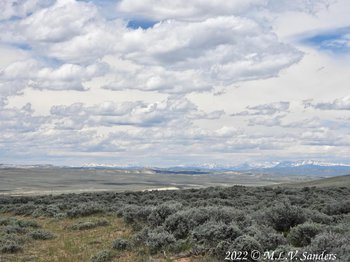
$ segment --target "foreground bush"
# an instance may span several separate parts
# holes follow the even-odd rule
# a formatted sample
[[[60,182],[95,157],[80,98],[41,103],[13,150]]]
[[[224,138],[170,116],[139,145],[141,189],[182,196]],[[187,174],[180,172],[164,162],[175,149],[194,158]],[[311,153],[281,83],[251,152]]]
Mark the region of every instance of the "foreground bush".
[[[333,252],[339,254],[339,261],[350,261],[348,257],[350,228],[350,217],[347,198],[350,194],[350,188],[341,187],[333,188],[294,188],[248,187],[236,186],[228,188],[211,188],[170,191],[134,192],[114,193],[110,192],[73,194],[55,196],[21,197],[0,196],[0,212],[13,213],[35,216],[52,217],[56,219],[65,217],[72,218],[101,214],[116,215],[120,216],[131,230],[130,240],[116,239],[111,245],[113,250],[101,252],[94,257],[95,261],[107,259],[114,254],[121,254],[126,250],[138,250],[140,256],[151,256],[159,257],[165,252],[168,257],[181,255],[190,256],[201,256],[202,261],[223,260],[225,252],[229,250],[246,249],[255,249],[263,251],[288,251],[296,249],[317,252]],[[15,252],[24,246],[18,240],[25,241],[39,226],[32,222],[26,222],[11,218],[0,218],[1,252]],[[72,225],[70,229],[83,230],[105,225],[92,220]]]
[[[87,216],[95,214],[101,213],[105,210],[97,203],[93,202],[89,203],[85,203],[71,209],[67,211],[67,216],[71,218]]]
[[[35,240],[49,240],[55,238],[55,235],[50,232],[49,232],[45,230],[36,230],[31,232],[30,231],[29,236]]]
[[[68,229],[73,230],[86,230],[95,228],[103,226],[107,226],[110,225],[109,221],[106,219],[100,219],[96,221],[79,222],[68,227]]]
[[[107,250],[104,250],[100,252],[95,255],[94,254],[91,258],[91,262],[107,262],[112,260],[115,256],[112,252]]]
[[[118,250],[122,251],[127,250],[131,248],[131,244],[129,240],[122,238],[117,238],[119,239],[114,240],[112,244],[112,248]]]
[[[339,261],[350,261],[350,235],[348,234],[345,235],[337,233],[331,232],[325,232],[318,234],[315,238],[311,240],[311,244],[307,249],[314,253],[321,253],[324,251],[328,254],[336,254]]]
[[[242,234],[242,233],[238,227],[234,224],[230,224],[228,225],[222,222],[210,221],[204,224],[197,227],[193,229],[192,234],[192,238],[197,242],[205,243],[210,246],[216,246],[221,240],[225,240],[232,241]]]
[[[312,242],[311,241],[317,234],[321,232],[322,228],[319,224],[311,223],[306,223],[295,226],[291,229],[288,235],[288,238],[293,246],[299,247],[303,247],[308,245]]]
[[[23,237],[20,237],[16,235],[12,234],[6,234],[1,236],[0,237],[0,252],[3,253],[15,253],[20,251],[23,249],[23,245],[25,241]]]
[[[174,236],[166,231],[165,232],[163,228],[159,228],[151,232],[150,230],[148,233],[147,238],[145,243],[149,248],[151,252],[151,253],[155,253],[164,249],[165,247],[165,249],[169,248],[172,244],[176,242],[176,240]]]
[[[274,229],[281,232],[285,232],[289,230],[290,228],[302,223],[305,222],[306,218],[303,209],[297,206],[292,206],[289,202],[283,201],[285,202],[275,204],[275,205],[266,211],[265,216],[266,214],[267,221]]]

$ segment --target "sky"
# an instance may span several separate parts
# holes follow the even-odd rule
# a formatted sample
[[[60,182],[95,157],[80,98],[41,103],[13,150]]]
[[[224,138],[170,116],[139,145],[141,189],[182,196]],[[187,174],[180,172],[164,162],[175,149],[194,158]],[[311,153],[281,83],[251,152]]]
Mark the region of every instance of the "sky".
[[[88,1],[66,0],[1,0],[0,5],[0,163],[26,164],[83,165],[90,163],[138,166],[220,165],[229,166],[245,163],[261,163],[278,161],[313,160],[332,162],[350,163],[350,20],[349,15],[350,1],[346,0],[171,0],[96,0]]]

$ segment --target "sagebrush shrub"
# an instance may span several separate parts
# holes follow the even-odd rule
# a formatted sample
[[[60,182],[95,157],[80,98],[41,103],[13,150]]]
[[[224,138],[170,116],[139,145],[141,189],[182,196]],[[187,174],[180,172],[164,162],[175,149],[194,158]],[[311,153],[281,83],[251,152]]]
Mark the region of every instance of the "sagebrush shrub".
[[[287,241],[283,234],[276,231],[271,227],[267,226],[263,226],[261,225],[259,226],[252,226],[246,230],[247,234],[253,237],[257,240],[264,250],[273,250],[277,248],[278,246],[287,244]]]
[[[153,209],[148,217],[148,222],[150,225],[155,227],[158,226],[162,225],[166,219],[166,218],[180,210],[182,205],[179,203],[165,203],[161,205],[160,205]]]
[[[101,213],[105,210],[104,209],[102,206],[95,202],[91,202],[89,203],[85,203],[71,209],[67,211],[67,216],[71,218],[87,216],[99,213]]]
[[[310,220],[316,223],[329,225],[330,224],[333,222],[333,218],[332,217],[328,215],[318,211],[319,210],[314,210],[306,209],[305,212],[305,214],[309,219]]]
[[[17,223],[20,227],[29,228],[27,227],[34,228],[40,228],[40,226],[36,221],[32,220],[18,220]]]
[[[3,235],[0,235],[0,249],[1,253],[15,253],[22,250],[24,242],[25,242],[24,238],[14,234],[7,234]]]
[[[115,256],[111,251],[107,250],[104,250],[92,256],[91,257],[91,262],[107,262],[113,260],[113,259]]]
[[[147,238],[145,243],[149,248],[152,253],[155,253],[159,251],[163,248],[167,248],[168,247],[172,244],[176,242],[176,240],[174,236],[162,228],[155,228],[157,229],[148,232]]]
[[[3,228],[3,231],[8,234],[14,233],[15,234],[23,234],[27,233],[27,230],[24,228],[17,225],[8,225]]]
[[[305,222],[306,218],[303,209],[297,206],[294,206],[289,203],[284,201],[285,202],[275,204],[275,205],[267,210],[265,214],[267,221],[274,229],[278,231],[285,232],[289,230],[290,228],[302,223]]]
[[[335,201],[330,203],[324,207],[324,212],[329,215],[335,215],[346,214],[350,213],[350,200],[344,200],[340,201]]]
[[[291,229],[288,235],[289,240],[292,245],[298,247],[302,247],[306,246],[310,244],[312,239],[319,233],[322,231],[322,227],[318,224],[314,223],[310,223],[306,223],[297,225]]]
[[[308,248],[311,252],[317,253],[321,253],[324,251],[328,254],[332,253],[337,255],[338,261],[350,261],[350,252],[349,254],[350,246],[350,235],[348,234],[346,235],[328,231],[318,234],[313,240],[312,238],[311,243]]]
[[[131,248],[131,244],[129,240],[122,238],[117,238],[119,239],[115,239],[112,244],[112,248],[117,250],[121,250],[121,251],[130,249]]]
[[[246,235],[241,235],[243,236],[238,237],[233,243],[232,247],[234,248],[230,250],[235,250],[246,251],[250,252],[254,250],[262,251],[262,247],[258,241],[254,238],[250,236]]]
[[[86,230],[95,228],[103,226],[107,226],[110,225],[109,221],[106,219],[100,219],[96,221],[93,221],[79,222],[68,227],[68,229],[75,230]]]
[[[54,234],[50,232],[45,230],[39,229],[40,230],[35,230],[29,233],[29,236],[35,240],[49,240],[55,238],[55,236]]]
[[[127,223],[132,223],[136,221],[143,221],[141,222],[147,221],[148,218],[151,213],[154,209],[153,205],[152,207],[148,206],[144,207],[145,206],[131,205],[127,205],[123,207],[119,212]]]
[[[208,243],[211,245],[216,245],[219,241],[224,240],[232,241],[242,234],[240,230],[236,225],[232,224],[227,225],[222,222],[218,222],[214,221],[211,220],[202,225],[199,226],[193,229],[192,234],[193,239],[198,242],[203,242]]]

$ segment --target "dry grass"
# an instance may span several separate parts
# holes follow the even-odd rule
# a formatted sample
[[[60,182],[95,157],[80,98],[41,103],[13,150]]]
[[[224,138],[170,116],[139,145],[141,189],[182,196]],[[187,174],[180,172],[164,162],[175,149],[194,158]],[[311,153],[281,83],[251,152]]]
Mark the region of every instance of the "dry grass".
[[[39,218],[35,220],[41,225],[43,229],[47,230],[55,234],[56,238],[44,241],[33,241],[26,245],[22,252],[15,254],[3,255],[0,257],[0,261],[17,261],[54,262],[78,262],[90,261],[90,257],[102,250],[107,249],[111,249],[112,241],[119,237],[130,237],[130,230],[121,219],[111,216],[102,216],[109,221],[110,225],[87,230],[72,230],[66,229],[71,225],[81,221],[91,221],[102,217],[94,216],[91,217],[72,219],[57,220],[45,218]],[[16,216],[16,218],[25,219],[22,217]]]
[[[113,240],[120,237],[128,239],[131,235],[131,229],[121,219],[114,216],[100,215],[102,216],[92,216],[83,218],[65,219],[58,220],[46,218],[29,219],[35,220],[41,225],[43,229],[55,234],[56,236],[54,239],[42,241],[38,240],[27,243],[24,247],[24,251],[14,254],[0,254],[0,262],[89,262],[92,255],[104,250],[111,250]],[[181,262],[198,262],[202,259],[188,258],[171,259],[161,255],[157,257],[152,257],[148,255],[147,248],[143,252],[140,250],[136,250],[121,252],[113,251],[116,255],[113,262],[144,262],[148,261],[157,262],[166,262],[170,261]],[[69,230],[70,226],[79,222],[95,221],[102,218],[107,219],[111,225],[85,230]],[[30,218],[21,216],[15,216],[8,214],[1,214],[2,217],[9,216],[25,220]]]

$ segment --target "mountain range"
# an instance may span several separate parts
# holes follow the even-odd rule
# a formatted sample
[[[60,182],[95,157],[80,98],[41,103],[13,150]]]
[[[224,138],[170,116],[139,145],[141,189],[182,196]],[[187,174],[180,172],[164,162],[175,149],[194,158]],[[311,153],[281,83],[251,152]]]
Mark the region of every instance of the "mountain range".
[[[324,177],[350,174],[350,164],[329,162],[324,162],[312,160],[301,160],[297,161],[268,162],[260,163],[246,163],[234,166],[226,166],[208,163],[199,165],[185,166],[177,166],[164,168],[136,166],[126,166],[90,163],[79,166],[64,166],[42,165],[18,165],[0,164],[0,169],[9,168],[68,168],[91,169],[115,169],[127,171],[128,170],[141,173],[145,172],[183,174],[205,174],[213,172],[231,172],[229,171],[248,173],[255,173],[281,175],[291,175],[326,176]]]

